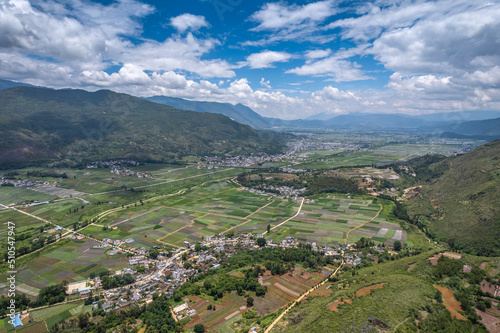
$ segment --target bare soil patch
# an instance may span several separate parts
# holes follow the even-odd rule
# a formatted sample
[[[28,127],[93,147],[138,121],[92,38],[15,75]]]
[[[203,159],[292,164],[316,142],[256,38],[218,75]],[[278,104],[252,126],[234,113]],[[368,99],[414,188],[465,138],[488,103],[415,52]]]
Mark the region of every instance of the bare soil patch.
[[[372,289],[380,289],[387,283],[381,283],[377,284],[359,289],[356,293],[356,297],[361,297],[370,294]]]
[[[244,278],[246,276],[241,272],[231,272],[230,275],[233,276],[240,278]]]
[[[319,288],[313,291],[309,294],[309,297],[319,297],[330,296],[332,292],[331,289],[326,289],[328,285],[324,285]]]
[[[476,309],[476,313],[482,318],[481,321],[486,327],[489,333],[490,332],[495,333],[500,332],[500,319],[491,315]]]
[[[466,318],[461,314],[457,311],[462,311],[461,305],[454,297],[454,291],[448,289],[440,286],[433,286],[436,288],[442,293],[443,297],[443,302],[446,307],[450,312],[452,316],[453,317],[460,320],[466,320]]]
[[[339,299],[329,304],[328,305],[328,309],[332,311],[338,312],[338,306],[346,303],[351,304],[352,304],[352,300],[351,299],[341,300]]]
[[[447,251],[443,253],[439,253],[430,258],[426,259],[430,261],[433,266],[437,265],[437,263],[440,257],[443,256],[444,256],[450,259],[456,259],[454,260],[461,259],[461,254],[460,254]]]

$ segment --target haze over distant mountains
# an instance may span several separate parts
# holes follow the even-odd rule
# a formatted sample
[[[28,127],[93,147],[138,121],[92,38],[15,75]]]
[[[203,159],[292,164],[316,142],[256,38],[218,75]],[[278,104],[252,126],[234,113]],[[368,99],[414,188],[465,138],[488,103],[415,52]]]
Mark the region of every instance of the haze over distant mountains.
[[[449,136],[459,135],[480,136],[488,140],[500,137],[500,126],[496,126],[500,120],[500,111],[470,111],[430,114],[414,116],[399,114],[385,114],[355,113],[344,115],[337,115],[321,113],[300,120],[286,120],[263,117],[248,107],[241,104],[234,105],[226,103],[195,101],[163,96],[153,96],[145,99],[158,103],[172,106],[179,109],[223,114],[243,124],[247,124],[257,129],[276,128],[308,128],[329,129],[392,130],[399,129],[420,130],[432,133],[445,133]]]
[[[200,112],[223,114],[240,123],[243,124],[249,125],[256,129],[269,128],[270,126],[268,119],[263,117],[251,109],[241,104],[237,104],[235,105],[227,103],[208,102],[200,101],[191,101],[180,98],[161,96],[152,96],[144,99],[157,103],[171,106],[183,110],[190,110]]]
[[[264,117],[243,104],[238,104],[198,101],[192,101],[180,98],[163,96],[144,97],[148,101],[173,107],[177,109],[193,111],[204,113],[222,114],[241,124],[249,125],[255,129],[297,129],[301,128],[320,129],[391,130],[416,130],[426,133],[441,134],[446,137],[471,137],[492,140],[500,138],[500,111],[487,111],[479,110],[429,114],[413,116],[402,114],[355,113],[339,115],[320,113],[299,120],[287,120]],[[5,80],[0,80],[0,90],[17,86],[30,86],[22,83]]]

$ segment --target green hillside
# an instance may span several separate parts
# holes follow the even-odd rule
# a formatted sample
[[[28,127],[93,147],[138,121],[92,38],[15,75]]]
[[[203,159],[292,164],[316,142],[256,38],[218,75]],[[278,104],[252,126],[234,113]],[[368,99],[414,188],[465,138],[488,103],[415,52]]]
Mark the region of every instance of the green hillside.
[[[191,155],[205,155],[231,153],[249,153],[254,151],[275,152],[282,149],[285,136],[274,132],[257,131],[248,126],[239,124],[223,115],[178,110],[124,94],[103,90],[92,93],[81,90],[55,90],[27,87],[16,87],[0,91],[0,165],[4,166],[16,163],[47,160],[66,160],[105,159],[123,157],[131,157],[139,159],[159,159]]]
[[[494,256],[500,256],[500,141],[498,140],[477,148],[471,152],[461,156],[442,160],[429,166],[429,170],[439,171],[439,176],[423,185],[420,194],[415,198],[408,201],[409,212],[415,221],[419,219],[427,225],[429,231],[444,240],[457,249],[476,254]]]

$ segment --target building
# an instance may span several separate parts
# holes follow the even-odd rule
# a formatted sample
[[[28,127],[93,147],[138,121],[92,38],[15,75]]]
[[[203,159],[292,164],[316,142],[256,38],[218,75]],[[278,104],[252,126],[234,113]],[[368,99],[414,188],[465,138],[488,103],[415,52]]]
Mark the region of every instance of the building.
[[[485,293],[489,293],[496,297],[500,296],[500,285],[492,284],[485,280],[483,280],[480,284],[481,290]]]

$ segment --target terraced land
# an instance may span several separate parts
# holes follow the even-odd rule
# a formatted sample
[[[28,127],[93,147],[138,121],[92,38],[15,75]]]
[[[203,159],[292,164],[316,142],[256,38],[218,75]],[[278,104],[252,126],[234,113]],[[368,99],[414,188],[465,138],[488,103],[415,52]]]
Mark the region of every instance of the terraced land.
[[[325,277],[319,273],[304,273],[303,268],[297,267],[293,272],[280,276],[273,276],[267,270],[261,280],[261,284],[267,287],[268,290],[264,297],[258,297],[253,294],[254,304],[252,308],[260,316],[276,311],[281,307],[294,300],[301,294],[308,290]],[[239,296],[234,292],[225,295],[223,299],[214,302],[210,296],[192,296],[188,297],[190,306],[195,309],[197,313],[185,327],[187,329],[192,329],[197,323],[203,323],[209,332],[234,332],[231,326],[234,322],[241,318],[244,313],[250,310],[246,308],[246,298],[243,296]],[[206,309],[209,305],[215,306],[216,311]]]

